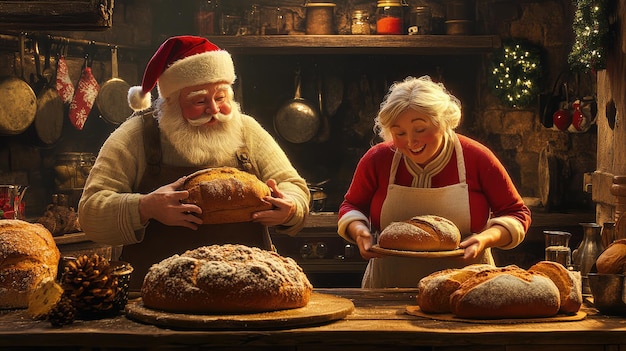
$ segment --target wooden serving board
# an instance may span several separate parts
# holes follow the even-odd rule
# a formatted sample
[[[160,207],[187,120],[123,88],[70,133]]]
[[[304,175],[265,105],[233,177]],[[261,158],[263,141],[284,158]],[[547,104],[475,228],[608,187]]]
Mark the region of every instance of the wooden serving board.
[[[462,256],[464,252],[464,249],[459,249],[447,251],[409,251],[390,249],[382,248],[376,244],[369,249],[373,252],[382,254],[390,256],[411,257],[418,258],[438,258],[447,257]]]
[[[315,325],[341,319],[345,317],[354,311],[354,304],[350,300],[337,296],[312,292],[309,303],[305,307],[294,309],[261,313],[228,315],[224,314],[216,315],[201,315],[165,312],[152,309],[145,307],[140,299],[129,301],[126,307],[126,316],[130,319],[154,325],[176,329],[215,330],[260,329],[282,329]]]
[[[574,315],[569,315],[559,314],[553,317],[535,318],[521,318],[499,319],[470,319],[457,317],[450,313],[436,314],[430,314],[422,312],[419,306],[407,306],[405,312],[410,315],[436,320],[463,322],[481,324],[505,324],[528,323],[566,322],[571,321],[578,321],[583,320],[587,316],[586,312],[579,311]]]

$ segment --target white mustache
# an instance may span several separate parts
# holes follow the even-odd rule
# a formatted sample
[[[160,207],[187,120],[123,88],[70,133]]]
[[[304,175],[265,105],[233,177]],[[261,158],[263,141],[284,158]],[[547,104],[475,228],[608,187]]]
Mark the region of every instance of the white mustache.
[[[232,113],[228,115],[223,115],[225,114],[217,113],[219,114],[211,115],[203,115],[202,117],[195,119],[188,119],[187,122],[191,125],[196,127],[199,126],[206,124],[214,118],[219,121],[222,122],[228,121],[232,116]]]

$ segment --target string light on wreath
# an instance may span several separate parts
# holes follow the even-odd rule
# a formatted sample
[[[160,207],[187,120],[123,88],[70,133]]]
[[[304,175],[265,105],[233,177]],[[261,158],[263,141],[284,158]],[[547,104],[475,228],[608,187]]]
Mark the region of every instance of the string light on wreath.
[[[503,43],[501,48],[493,54],[492,71],[490,77],[490,85],[494,94],[505,104],[511,107],[526,107],[533,103],[539,93],[541,73],[541,57],[539,47],[535,46],[531,44],[517,41],[508,41]]]
[[[606,68],[605,50],[607,45],[608,40],[609,28],[607,6],[607,0],[572,0],[576,9],[574,14],[573,27],[575,38],[571,51],[568,57],[568,62],[573,70],[587,72],[591,70],[598,70]]]

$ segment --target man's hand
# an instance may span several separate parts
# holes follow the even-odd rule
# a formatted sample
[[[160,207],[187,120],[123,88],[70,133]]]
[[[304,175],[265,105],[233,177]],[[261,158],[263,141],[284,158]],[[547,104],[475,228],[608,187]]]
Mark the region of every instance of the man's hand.
[[[281,225],[289,221],[295,213],[296,208],[296,204],[277,188],[277,182],[273,179],[269,179],[266,184],[272,189],[273,196],[267,196],[263,199],[269,202],[275,207],[273,209],[256,212],[252,215],[253,221],[268,226]]]
[[[149,219],[154,219],[168,226],[181,226],[196,230],[201,223],[202,225],[202,220],[194,214],[202,214],[201,208],[193,204],[184,204],[180,202],[190,196],[187,190],[179,190],[184,183],[186,177],[182,177],[172,183],[163,186],[148,194],[142,196],[139,202],[139,211],[142,224],[146,224]]]

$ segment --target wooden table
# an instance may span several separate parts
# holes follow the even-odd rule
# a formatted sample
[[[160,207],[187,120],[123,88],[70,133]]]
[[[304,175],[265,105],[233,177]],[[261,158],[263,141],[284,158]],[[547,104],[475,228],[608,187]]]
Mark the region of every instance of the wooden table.
[[[122,315],[112,318],[88,321],[79,321],[61,328],[54,328],[47,322],[30,320],[23,310],[0,311],[0,350],[29,350],[33,349],[58,350],[156,349],[161,347],[169,349],[214,350],[316,350],[333,351],[357,349],[364,350],[482,350],[490,351],[555,350],[617,350],[626,348],[626,318],[602,316],[593,308],[586,305],[582,309],[589,314],[584,320],[569,322],[504,324],[481,324],[431,320],[405,314],[406,305],[415,305],[416,289],[315,289],[320,293],[338,295],[352,300],[356,308],[354,312],[344,319],[323,325],[277,330],[194,331],[182,330],[173,330],[135,322]]]

